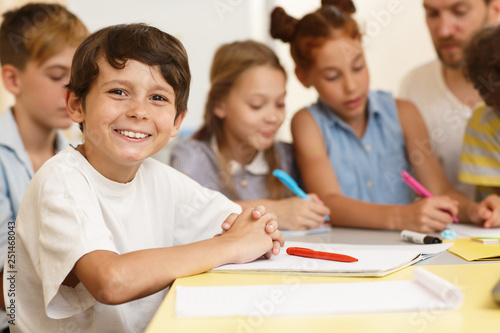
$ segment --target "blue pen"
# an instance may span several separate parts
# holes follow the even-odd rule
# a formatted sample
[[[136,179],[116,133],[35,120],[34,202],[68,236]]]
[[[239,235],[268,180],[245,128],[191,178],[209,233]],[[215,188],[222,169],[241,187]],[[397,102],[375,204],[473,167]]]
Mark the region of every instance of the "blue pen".
[[[284,171],[280,169],[276,169],[273,171],[273,175],[277,178],[295,194],[299,197],[310,201],[311,199],[298,185],[294,179]],[[326,221],[330,221],[329,217],[325,214],[325,219]]]

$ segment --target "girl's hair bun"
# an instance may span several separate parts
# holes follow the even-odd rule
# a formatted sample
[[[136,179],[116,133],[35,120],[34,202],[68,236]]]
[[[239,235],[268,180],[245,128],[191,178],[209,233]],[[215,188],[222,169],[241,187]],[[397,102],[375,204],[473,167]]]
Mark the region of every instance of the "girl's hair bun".
[[[282,7],[276,7],[271,14],[271,30],[270,32],[272,37],[282,40],[284,42],[291,42],[294,37],[298,20],[288,15]]]
[[[331,5],[335,6],[343,12],[347,14],[353,14],[357,11],[356,10],[354,3],[350,0],[322,0],[321,2],[322,6],[326,6]]]

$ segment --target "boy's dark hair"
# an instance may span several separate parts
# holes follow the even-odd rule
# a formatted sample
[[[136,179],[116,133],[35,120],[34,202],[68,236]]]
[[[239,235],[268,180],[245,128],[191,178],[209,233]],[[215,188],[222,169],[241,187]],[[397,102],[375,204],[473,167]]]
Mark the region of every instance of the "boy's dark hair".
[[[28,4],[15,10],[8,11],[3,14],[3,21],[0,27],[0,61],[3,65],[10,64],[23,71],[28,61],[33,60],[40,64],[69,46],[76,47],[87,37],[89,33],[86,27],[77,17],[62,6],[57,4],[51,4],[38,3],[34,4]]]
[[[135,60],[151,66],[159,66],[162,75],[168,83],[173,87],[175,94],[176,117],[186,111],[191,77],[187,54],[181,42],[174,37],[154,27],[144,24],[138,23],[117,25],[104,28],[90,35],[78,48],[73,59],[70,82],[66,87],[75,94],[85,109],[85,99],[93,82],[97,77],[99,73],[98,61],[103,58],[114,68],[122,70],[128,60]]]
[[[464,58],[465,60],[465,74],[479,92],[485,103],[496,108],[500,108],[500,26],[487,27],[481,30],[473,36],[466,49]]]

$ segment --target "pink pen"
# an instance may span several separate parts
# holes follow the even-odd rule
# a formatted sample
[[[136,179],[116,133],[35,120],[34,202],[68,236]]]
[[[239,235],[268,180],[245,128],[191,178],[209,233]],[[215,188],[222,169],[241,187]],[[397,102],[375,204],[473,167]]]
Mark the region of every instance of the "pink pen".
[[[402,180],[419,196],[421,196],[431,198],[434,196],[424,187],[407,172],[405,170],[401,171]],[[452,216],[454,222],[458,222],[458,218],[456,216]],[[443,210],[445,211],[451,215],[451,214],[452,213],[447,210]]]

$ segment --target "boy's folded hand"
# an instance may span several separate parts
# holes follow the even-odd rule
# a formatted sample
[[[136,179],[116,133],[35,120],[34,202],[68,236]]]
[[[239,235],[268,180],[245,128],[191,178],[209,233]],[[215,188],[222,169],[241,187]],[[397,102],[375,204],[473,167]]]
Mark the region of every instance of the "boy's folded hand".
[[[235,213],[231,213],[222,224],[221,226],[222,230],[222,234],[226,231],[228,231],[231,227],[236,219],[239,215]],[[251,216],[256,220],[260,219],[266,212],[266,211],[265,207],[260,205],[261,206],[256,206],[252,211]],[[265,230],[270,234],[277,230],[278,226],[277,217],[273,220],[272,220],[266,224]],[[220,236],[221,234],[218,234],[214,236]]]
[[[278,229],[278,224],[276,215],[271,213],[266,213],[264,206],[246,209],[240,215],[232,214],[223,222],[223,229],[230,227],[221,234],[229,238],[233,238],[238,245],[238,250],[235,254],[235,262],[242,263],[251,261],[263,256],[266,258],[270,258],[272,254],[279,254],[281,247],[284,246],[284,237]]]

